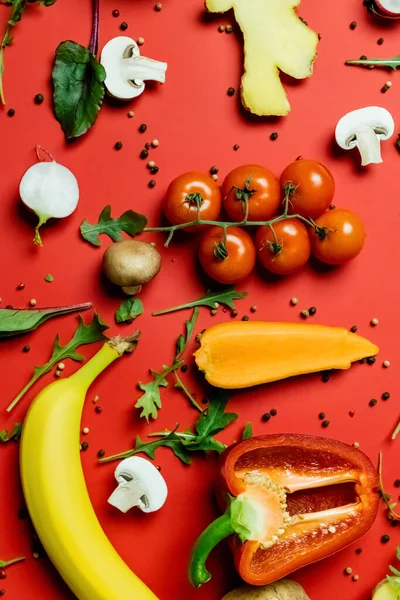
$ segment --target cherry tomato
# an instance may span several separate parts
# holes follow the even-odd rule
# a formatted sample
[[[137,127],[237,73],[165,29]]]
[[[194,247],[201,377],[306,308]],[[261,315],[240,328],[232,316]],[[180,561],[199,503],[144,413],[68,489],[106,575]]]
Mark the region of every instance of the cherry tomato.
[[[283,191],[289,183],[296,188],[290,193],[289,214],[299,214],[305,217],[314,219],[318,217],[326,211],[331,203],[334,196],[335,188],[335,182],[329,170],[321,164],[313,160],[305,159],[299,159],[288,165],[281,174],[280,181]]]
[[[224,242],[224,232],[222,227],[214,226],[207,230],[201,238],[198,253],[199,260],[203,268],[209,276],[221,283],[228,284],[232,284],[240,281],[244,279],[251,273],[254,268],[256,259],[256,251],[252,240],[249,234],[241,228],[232,226],[227,229],[226,245]]]
[[[307,229],[298,219],[289,219],[278,222],[273,225],[273,230],[268,226],[263,226],[258,229],[256,236],[256,248],[259,260],[264,267],[270,271],[277,274],[282,275],[290,274],[305,265],[310,256],[311,250],[311,246]]]
[[[164,207],[165,214],[169,222],[174,225],[195,221],[198,215],[204,220],[217,220],[220,214],[222,201],[220,188],[216,182],[208,175],[196,172],[189,172],[181,175],[174,179],[169,186],[166,195]],[[200,226],[193,226],[184,229],[187,231],[196,231],[204,228]]]
[[[312,254],[322,262],[333,265],[339,265],[356,257],[361,251],[363,247],[365,239],[365,234],[364,227],[358,215],[349,210],[343,209],[333,209],[325,213],[316,220],[317,229],[310,232]]]
[[[277,212],[280,204],[281,196],[279,183],[274,174],[264,167],[250,164],[238,167],[228,174],[223,183],[222,188],[223,205],[227,214],[232,221],[242,221],[246,213],[246,198],[248,201],[248,220],[259,221],[265,221],[273,217]]]

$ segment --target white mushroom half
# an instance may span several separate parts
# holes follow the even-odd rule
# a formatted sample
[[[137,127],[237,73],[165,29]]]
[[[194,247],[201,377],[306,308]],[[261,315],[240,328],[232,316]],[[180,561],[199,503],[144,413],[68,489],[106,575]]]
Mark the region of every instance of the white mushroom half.
[[[119,485],[109,498],[108,503],[117,508],[124,513],[136,506],[146,513],[154,512],[160,509],[164,504],[167,498],[168,491],[166,483],[162,475],[150,461],[140,457],[135,456],[124,460],[117,466],[114,475]]]
[[[399,17],[400,15],[400,0],[376,0],[376,4],[378,9],[381,9],[383,13],[388,15],[390,16]]]
[[[164,83],[166,77],[167,63],[154,60],[144,57],[140,55],[139,47],[133,39],[126,36],[119,36],[111,40],[104,46],[101,56],[101,63],[104,67],[106,71],[105,85],[109,95],[122,100],[130,100],[140,95],[145,90],[145,81],[151,80]]]
[[[348,150],[357,147],[360,153],[362,161],[362,166],[379,163],[383,162],[381,155],[381,140],[387,140],[393,135],[395,126],[394,121],[391,115],[386,109],[381,107],[372,106],[359,109],[348,113],[339,121],[336,127],[335,137],[338,144],[343,149]]]

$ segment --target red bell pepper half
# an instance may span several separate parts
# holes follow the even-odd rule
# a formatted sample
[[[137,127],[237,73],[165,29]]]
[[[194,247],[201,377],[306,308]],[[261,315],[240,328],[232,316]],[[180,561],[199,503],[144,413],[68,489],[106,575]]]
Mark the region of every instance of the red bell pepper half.
[[[251,438],[233,445],[222,454],[220,498],[225,506],[228,497],[226,512],[209,526],[199,537],[194,547],[189,568],[189,578],[196,588],[212,578],[205,565],[206,560],[212,549],[223,539],[234,534],[231,540],[236,569],[246,582],[253,585],[264,585],[282,578],[297,569],[333,554],[356,540],[368,531],[376,517],[379,502],[378,489],[378,475],[369,458],[361,451],[344,443],[326,438],[305,435],[279,434]]]

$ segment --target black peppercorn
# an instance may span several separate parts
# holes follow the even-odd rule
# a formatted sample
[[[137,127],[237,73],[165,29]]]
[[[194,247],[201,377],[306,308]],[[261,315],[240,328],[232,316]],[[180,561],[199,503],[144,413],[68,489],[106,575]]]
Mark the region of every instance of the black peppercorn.
[[[114,146],[115,149],[117,150],[121,150],[123,146],[123,143],[121,141],[117,141]]]
[[[9,109],[7,113],[9,117],[13,117],[15,114],[15,110],[11,108],[12,109]]]
[[[365,360],[367,360],[367,364],[371,365],[375,363],[376,361],[375,357],[369,357]]]
[[[159,169],[159,167],[157,166],[153,166],[155,167],[152,167],[150,171],[152,173],[150,174],[154,174],[158,173]]]
[[[352,333],[356,333],[358,329],[358,327],[354,325],[354,326],[351,327],[350,330]]]
[[[81,449],[84,451],[86,451],[87,450],[89,446],[88,442],[83,442],[81,445]]]
[[[122,22],[120,25],[120,29],[123,31],[127,30],[128,28],[128,24],[126,22]]]
[[[104,449],[100,449],[97,454],[98,458],[101,458],[105,456],[105,451]]]
[[[274,132],[270,134],[270,140],[275,141],[278,137],[278,133],[276,132]]]
[[[242,321],[249,321],[249,316],[245,315],[242,317]]]
[[[398,488],[400,487],[400,479],[396,479],[394,483],[394,485],[397,489]]]
[[[350,24],[350,29],[353,30],[357,27],[357,25],[356,21],[352,21]]]
[[[148,185],[150,188],[154,188],[156,186],[156,182],[153,178],[153,180],[150,180],[148,184]]]
[[[140,154],[140,158],[142,159],[146,159],[148,157],[149,153],[147,149],[143,149]]]
[[[324,414],[326,413],[321,412],[318,416],[320,420],[324,420],[326,415]]]
[[[147,125],[143,123],[139,127],[139,132],[144,133],[147,129]]]
[[[119,12],[120,11],[116,9],[112,11],[112,16],[116,18],[118,18],[120,14]]]
[[[377,42],[378,45],[382,45],[384,42],[384,37],[383,39],[382,37],[378,39]]]
[[[188,371],[188,366],[187,364],[183,364],[181,367],[181,369],[180,369],[182,373],[184,373]]]
[[[6,592],[6,590],[4,589],[0,589],[0,596],[4,596]]]
[[[325,428],[327,428],[329,426],[330,422],[329,420],[324,420],[322,423],[322,427]]]
[[[35,104],[39,105],[43,103],[44,99],[44,97],[41,93],[35,95],[34,100]]]
[[[323,382],[325,383],[329,381],[330,377],[329,373],[328,372],[324,372],[321,377],[322,381]]]
[[[101,406],[99,405],[98,404],[95,408],[95,412],[98,414],[100,414],[103,410]]]
[[[7,576],[5,571],[3,570],[1,570],[0,573],[0,579],[5,579]]]
[[[232,309],[234,310],[231,310],[231,315],[232,317],[236,317],[238,315],[238,311],[236,309]]]
[[[238,144],[235,144],[233,148],[236,152],[240,147]]]
[[[235,89],[233,87],[229,87],[227,92],[228,96],[234,96],[235,92]]]
[[[25,345],[23,348],[23,352],[26,353],[30,351],[30,347],[29,345]]]
[[[219,170],[219,167],[214,165],[210,169],[210,173],[211,175],[218,174]]]
[[[390,397],[390,393],[388,392],[384,392],[382,395],[382,400],[388,400]]]
[[[262,421],[266,422],[270,420],[271,416],[269,413],[264,413],[266,414],[262,415]]]
[[[309,308],[309,313],[311,316],[316,314],[317,310],[316,307],[313,306]]]
[[[361,554],[362,552],[362,548],[358,548],[355,550],[356,554]]]
[[[367,56],[365,55],[361,55],[360,58],[360,60],[367,60]]]
[[[381,537],[382,544],[383,543],[388,543],[390,540],[390,536],[386,534]]]
[[[373,407],[377,404],[377,400],[375,399],[371,399],[369,402],[369,406]]]
[[[272,416],[276,416],[277,414],[277,409],[274,409],[274,408],[270,410],[270,415]]]
[[[334,210],[336,207],[336,205],[332,204],[330,204],[328,208],[330,209],[328,210]]]

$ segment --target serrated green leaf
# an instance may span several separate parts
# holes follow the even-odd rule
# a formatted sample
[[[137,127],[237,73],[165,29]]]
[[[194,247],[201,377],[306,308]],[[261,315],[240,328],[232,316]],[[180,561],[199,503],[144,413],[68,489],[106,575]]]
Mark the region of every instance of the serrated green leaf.
[[[72,338],[65,346],[61,346],[59,342],[59,335],[57,334],[54,342],[52,355],[49,361],[42,366],[35,366],[33,376],[26,386],[7,408],[7,412],[11,411],[23,396],[41,376],[50,371],[57,363],[66,359],[70,358],[76,361],[83,361],[84,357],[75,351],[79,346],[101,341],[107,339],[103,332],[109,327],[101,319],[99,315],[95,313],[89,325],[85,325],[81,316],[78,316],[78,326]]]
[[[253,437],[253,428],[251,422],[246,423],[246,424],[242,434],[242,440],[248,439]]]
[[[202,437],[211,436],[223,430],[232,422],[238,418],[238,414],[234,413],[224,413],[229,398],[225,390],[214,388],[209,398],[208,410],[200,416],[196,424],[196,430],[198,435]]]
[[[19,440],[21,435],[22,429],[22,424],[18,423],[16,423],[13,428],[10,434],[9,434],[7,430],[4,430],[0,431],[0,442],[2,443],[6,443],[12,440],[17,441]]]
[[[194,329],[198,319],[199,314],[199,310],[196,306],[193,311],[192,317],[188,320],[185,321],[186,335],[184,336],[181,334],[178,338],[176,344],[176,359],[179,359],[182,354],[188,345],[192,336]]]
[[[156,419],[158,415],[158,409],[162,407],[160,392],[160,387],[167,387],[168,383],[165,377],[171,372],[172,368],[164,366],[163,371],[159,372],[152,370],[150,371],[153,378],[153,380],[145,384],[139,382],[138,387],[145,392],[138,400],[135,405],[135,408],[141,408],[142,410],[139,416],[146,418],[148,423],[150,417]]]
[[[169,313],[188,308],[204,306],[211,308],[215,308],[216,303],[218,304],[222,304],[232,309],[235,309],[234,300],[244,298],[249,294],[246,292],[239,293],[235,291],[233,286],[229,286],[219,292],[211,292],[199,299],[194,301],[171,308],[151,313],[155,316],[157,316]]]
[[[99,235],[104,234],[108,235],[115,242],[123,239],[121,233],[122,231],[133,237],[142,231],[146,227],[147,221],[146,217],[131,210],[127,210],[118,218],[111,218],[111,206],[107,205],[101,212],[97,224],[90,224],[85,218],[80,227],[80,231],[83,238],[94,246],[101,246]]]
[[[56,117],[68,139],[79,137],[85,133],[96,121],[105,94],[104,81],[107,75],[104,68],[87,48],[73,41],[65,41],[60,44],[56,51],[55,62],[52,75],[54,88],[54,108]]]
[[[143,305],[142,301],[138,298],[130,297],[122,303],[118,309],[115,314],[115,319],[116,323],[131,322],[143,313]]]

